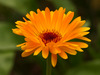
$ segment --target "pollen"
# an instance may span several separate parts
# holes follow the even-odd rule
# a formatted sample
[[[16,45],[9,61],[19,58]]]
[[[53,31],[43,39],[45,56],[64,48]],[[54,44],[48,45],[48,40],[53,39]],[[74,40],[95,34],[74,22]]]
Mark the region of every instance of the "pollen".
[[[57,42],[61,39],[61,35],[57,32],[51,31],[52,32],[48,31],[47,31],[42,33],[38,36],[42,39],[42,40],[45,45],[50,42],[52,41],[56,43]]]

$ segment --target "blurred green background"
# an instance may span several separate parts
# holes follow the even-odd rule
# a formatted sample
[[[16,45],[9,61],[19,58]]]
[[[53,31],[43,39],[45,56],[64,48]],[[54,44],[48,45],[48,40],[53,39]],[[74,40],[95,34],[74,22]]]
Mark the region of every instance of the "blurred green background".
[[[24,37],[13,34],[11,29],[14,28],[15,28],[15,23],[17,20],[21,20],[23,21],[22,17],[26,17],[24,16],[31,11],[31,10],[36,11],[37,8],[39,8],[42,10],[46,8],[44,7],[49,7],[51,11],[52,10],[59,9],[57,8],[62,7],[66,8],[66,13],[69,11],[74,11],[75,13],[74,19],[75,18],[78,16],[82,16],[82,19],[87,21],[85,25],[91,27],[90,33],[87,37],[91,39],[92,41],[93,42],[89,43],[88,42],[89,46],[86,50],[85,48],[83,53],[79,53],[79,51],[76,56],[69,55],[68,54],[69,58],[68,60],[64,60],[59,57],[58,58],[57,66],[56,67],[52,69],[52,75],[100,75],[100,0],[0,0],[0,75],[45,75],[46,60],[42,58],[41,53],[37,56],[35,56],[33,57],[32,55],[28,57],[24,58],[21,57],[22,50],[21,52],[20,48],[16,48],[16,45],[24,42]]]

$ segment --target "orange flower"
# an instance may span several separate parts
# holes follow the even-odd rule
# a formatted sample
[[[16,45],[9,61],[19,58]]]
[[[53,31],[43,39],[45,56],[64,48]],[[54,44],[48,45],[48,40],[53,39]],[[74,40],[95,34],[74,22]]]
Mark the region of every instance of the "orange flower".
[[[74,12],[69,11],[66,15],[65,12],[65,8],[64,10],[61,6],[59,9],[60,10],[50,11],[48,7],[47,8],[46,6],[45,11],[41,11],[38,9],[37,8],[37,13],[33,12],[35,11],[30,11],[30,14],[27,14],[26,17],[30,20],[26,20],[24,17],[25,22],[19,21],[16,22],[16,26],[17,28],[12,30],[14,33],[20,35],[25,36],[25,41],[27,42],[17,45],[17,47],[21,46],[21,48],[24,52],[22,53],[22,57],[26,57],[32,54],[34,55],[38,55],[41,51],[42,53],[42,57],[46,59],[48,56],[50,51],[51,55],[51,62],[53,67],[55,67],[57,62],[57,55],[64,59],[68,59],[68,57],[66,53],[73,55],[76,55],[77,53],[77,51],[83,52],[84,51],[80,48],[86,48],[89,46],[85,43],[81,42],[72,42],[69,40],[75,39],[79,39],[84,40],[90,42],[91,40],[85,37],[83,37],[89,33],[90,32],[85,32],[87,31],[91,28],[87,27],[81,27],[84,25],[85,21],[86,20],[81,21],[81,17],[78,17],[71,22],[72,19],[74,15]]]

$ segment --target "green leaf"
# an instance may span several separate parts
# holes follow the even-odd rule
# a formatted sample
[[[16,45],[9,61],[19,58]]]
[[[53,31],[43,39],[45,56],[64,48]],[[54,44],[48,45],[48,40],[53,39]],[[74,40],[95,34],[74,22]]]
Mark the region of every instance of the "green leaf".
[[[0,0],[0,4],[4,5],[13,9],[23,14],[25,14],[31,10],[36,10],[37,6],[37,0]]]
[[[22,40],[21,40],[17,37],[16,38],[17,34],[16,36],[12,31],[12,27],[13,28],[11,23],[5,22],[0,22],[0,50],[4,50],[2,51],[6,50],[10,49],[8,50],[12,50],[16,49],[16,45],[21,43],[18,42],[21,41],[21,42],[22,44]],[[20,36],[19,35],[19,37],[20,37]]]
[[[100,59],[92,61],[85,63],[81,64],[81,65],[76,67],[76,68],[71,69],[68,71],[67,72],[65,75],[99,75],[100,73]]]
[[[9,75],[9,73],[10,73],[13,66],[14,53],[15,52],[0,52],[0,75]]]

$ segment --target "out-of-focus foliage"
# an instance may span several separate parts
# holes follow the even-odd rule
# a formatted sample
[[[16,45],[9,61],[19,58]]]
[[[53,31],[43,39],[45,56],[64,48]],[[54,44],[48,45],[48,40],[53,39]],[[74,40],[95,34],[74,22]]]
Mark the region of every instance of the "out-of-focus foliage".
[[[12,24],[7,22],[0,22],[0,34],[1,32],[0,37],[0,50],[4,50],[3,51],[7,49],[7,50],[12,49],[10,50],[15,49],[16,49],[16,45],[15,47],[16,43],[16,40],[15,42],[14,36],[11,30],[12,26]]]
[[[72,11],[76,12],[76,8],[71,1],[72,0],[47,0],[52,2],[53,2],[53,3],[57,8],[62,7],[66,8],[66,12],[71,11]]]
[[[19,12],[20,13],[25,14],[32,10],[36,10],[37,6],[37,0],[0,0],[0,2],[1,4],[11,8]]]
[[[13,65],[14,61],[14,52],[8,52],[10,51],[2,52],[0,50],[0,75],[8,75],[11,71],[14,64]]]
[[[67,72],[65,75],[99,75],[100,73],[100,59],[96,60],[90,62],[84,63],[80,65],[75,68],[71,69],[68,71]]]
[[[100,73],[100,52],[99,48],[100,50],[100,23],[98,22],[100,17],[100,4],[99,0],[0,0],[0,75],[45,75],[46,60],[42,58],[41,53],[37,56],[34,56],[32,55],[28,57],[24,58],[21,57],[21,52],[20,48],[16,48],[16,45],[24,42],[24,37],[15,35],[16,34],[12,33],[12,28],[15,28],[15,26],[14,22],[18,20],[22,20],[23,15],[25,18],[25,14],[29,13],[30,10],[36,11],[37,8],[39,8],[43,9],[48,6],[49,8],[53,8],[50,10],[53,10],[57,8],[62,7],[66,8],[66,13],[69,11],[74,11],[75,15],[74,18],[78,16],[82,16],[82,19],[86,19],[86,22],[84,26],[88,26],[91,27],[90,34],[88,37],[92,39],[92,41],[88,48],[87,49],[83,49],[84,51],[84,53],[80,53],[78,52],[76,56],[67,55],[69,56],[69,58],[68,60],[64,60],[59,57],[58,58],[58,62],[56,67],[52,69],[52,75],[99,75]]]
[[[19,18],[17,17],[21,15],[19,14],[24,15],[30,11],[32,10],[36,10],[38,5],[37,4],[37,0],[0,0],[0,7],[1,5],[0,10],[1,8],[0,15],[1,15],[0,18],[1,19],[0,24],[0,75],[7,75],[11,74],[11,71],[14,65],[15,52],[17,48],[16,49],[16,45],[21,43],[24,42],[23,39],[23,37],[19,37],[13,33],[12,34],[12,29],[15,28],[15,24],[14,23],[16,19],[17,18]],[[15,14],[11,12],[16,12],[16,14]],[[8,20],[5,19],[7,18]]]

